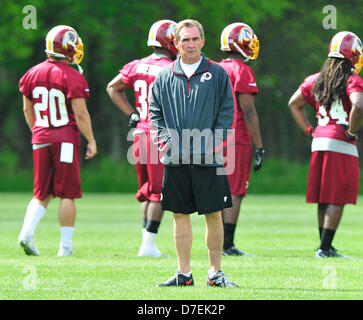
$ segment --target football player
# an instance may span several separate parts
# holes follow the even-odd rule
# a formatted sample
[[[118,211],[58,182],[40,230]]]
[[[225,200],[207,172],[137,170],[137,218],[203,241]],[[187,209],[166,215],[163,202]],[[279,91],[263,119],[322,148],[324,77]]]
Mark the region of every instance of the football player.
[[[246,256],[251,256],[235,247],[234,240],[234,236],[242,200],[246,195],[248,187],[250,176],[252,157],[252,142],[255,149],[255,159],[254,172],[262,168],[265,152],[263,146],[259,125],[259,118],[255,108],[254,99],[258,92],[255,76],[253,70],[245,62],[257,59],[259,52],[259,42],[257,37],[251,27],[241,22],[236,22],[225,27],[221,35],[221,50],[226,52],[227,58],[222,60],[219,64],[228,72],[236,98],[236,113],[237,115],[235,133],[235,141],[228,148],[235,147],[234,158],[229,153],[225,154],[227,163],[234,161],[234,171],[228,177],[232,195],[233,207],[224,209],[223,212],[224,236],[223,255]]]
[[[306,198],[306,203],[318,203],[318,221],[320,240],[320,246],[314,255],[318,258],[339,257],[346,257],[338,252],[331,244],[343,213],[344,205],[349,204],[355,204],[357,199],[359,183],[359,164],[357,147],[358,129],[363,116],[363,79],[357,75],[362,65],[362,42],[353,32],[344,31],[336,34],[330,42],[328,57],[320,72],[307,77],[290,99],[289,106],[293,117],[297,124],[308,136],[312,138],[310,167],[309,171]],[[310,103],[317,115],[317,125],[314,129],[305,115],[304,107]]]
[[[29,69],[20,80],[19,85],[20,91],[23,95],[23,108],[26,122],[32,132],[32,139],[34,170],[34,196],[28,206],[22,228],[18,240],[27,255],[40,255],[34,241],[35,229],[46,211],[49,202],[55,197],[61,198],[59,209],[59,216],[61,237],[58,256],[68,256],[72,254],[72,242],[76,212],[74,199],[82,197],[80,174],[80,157],[81,133],[88,141],[85,159],[92,159],[97,153],[97,146],[93,133],[91,119],[87,108],[85,99],[89,97],[89,88],[84,76],[69,64],[75,64],[81,72],[79,65],[83,58],[83,42],[74,28],[64,25],[60,25],[51,29],[48,33],[45,40],[47,60]]]
[[[139,60],[135,60],[130,62],[123,67],[120,72],[107,86],[107,91],[110,97],[117,107],[129,117],[129,127],[134,129],[133,133],[134,137],[134,154],[139,188],[136,194],[136,199],[142,203],[142,215],[143,219],[142,238],[142,243],[137,256],[148,256],[161,257],[161,253],[157,248],[155,240],[163,214],[161,203],[161,189],[164,167],[160,162],[159,152],[152,142],[150,136],[149,125],[149,105],[151,89],[156,76],[163,67],[167,65],[175,59],[177,51],[173,43],[175,22],[170,20],[161,20],[156,22],[151,26],[148,37],[147,46],[152,48],[154,52],[150,55]],[[131,89],[135,97],[135,108],[133,108],[129,102],[125,93],[126,89]]]

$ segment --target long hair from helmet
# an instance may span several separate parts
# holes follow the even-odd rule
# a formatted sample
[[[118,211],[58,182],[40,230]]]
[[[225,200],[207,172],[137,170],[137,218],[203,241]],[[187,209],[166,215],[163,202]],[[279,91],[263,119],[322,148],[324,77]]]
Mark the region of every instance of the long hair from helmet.
[[[339,99],[341,95],[345,93],[345,90],[347,85],[348,79],[352,73],[352,64],[349,60],[345,59],[331,57],[327,59],[322,68],[319,76],[315,82],[313,89],[313,93],[317,98],[320,105],[324,106],[326,110],[329,110],[332,104],[335,100]]]

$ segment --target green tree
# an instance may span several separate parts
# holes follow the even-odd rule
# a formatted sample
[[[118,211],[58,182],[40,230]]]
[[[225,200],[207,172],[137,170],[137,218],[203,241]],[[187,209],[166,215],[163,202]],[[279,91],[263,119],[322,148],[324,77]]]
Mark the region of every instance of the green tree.
[[[260,117],[261,129],[267,156],[303,161],[309,158],[309,141],[294,123],[287,107],[288,99],[308,74],[318,72],[326,57],[330,39],[337,31],[348,30],[360,34],[363,11],[362,1],[332,1],[337,13],[337,29],[325,29],[322,24],[324,17],[323,8],[328,3],[324,1],[302,0],[240,0],[211,1],[207,0],[155,0],[133,1],[121,0],[89,1],[53,0],[33,0],[32,5],[37,9],[37,29],[23,29],[23,21],[25,14],[21,11],[28,2],[23,0],[2,1],[2,20],[0,30],[0,109],[0,154],[12,152],[17,155],[19,167],[31,167],[30,133],[25,123],[22,111],[22,97],[18,90],[18,80],[29,68],[45,59],[44,40],[47,33],[53,26],[61,24],[71,25],[78,31],[85,45],[85,57],[82,63],[84,74],[89,84],[91,94],[88,105],[94,124],[94,128],[99,147],[99,159],[108,156],[117,161],[126,159],[126,152],[131,143],[125,139],[128,131],[127,119],[113,104],[105,91],[107,83],[116,75],[121,67],[130,61],[150,54],[151,50],[146,45],[149,28],[155,21],[166,18],[178,21],[187,18],[198,19],[205,28],[206,42],[204,53],[213,60],[220,61],[225,55],[220,50],[220,34],[226,25],[239,21],[249,24],[259,37],[261,50],[259,58],[250,64],[255,72],[260,92],[256,98],[256,107]],[[128,91],[129,99],[133,103],[133,95]]]

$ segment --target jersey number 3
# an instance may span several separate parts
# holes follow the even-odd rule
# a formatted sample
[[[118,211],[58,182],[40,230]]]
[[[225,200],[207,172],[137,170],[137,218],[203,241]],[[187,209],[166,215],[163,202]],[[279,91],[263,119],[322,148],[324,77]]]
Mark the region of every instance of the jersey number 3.
[[[146,120],[148,116],[149,106],[150,102],[153,83],[153,81],[150,85],[148,90],[148,85],[146,81],[139,79],[135,81],[134,85],[134,89],[135,93],[138,92],[138,104],[135,108],[139,111],[140,118]]]
[[[51,123],[51,125],[55,127],[59,127],[64,125],[68,123],[69,119],[66,104],[66,100],[63,92],[57,89],[53,88],[49,90],[45,87],[39,86],[34,88],[32,94],[34,99],[37,99],[41,97],[41,101],[34,104],[35,118],[36,116],[35,126],[42,127],[49,127]],[[46,111],[49,107],[49,120],[47,115],[40,113]]]

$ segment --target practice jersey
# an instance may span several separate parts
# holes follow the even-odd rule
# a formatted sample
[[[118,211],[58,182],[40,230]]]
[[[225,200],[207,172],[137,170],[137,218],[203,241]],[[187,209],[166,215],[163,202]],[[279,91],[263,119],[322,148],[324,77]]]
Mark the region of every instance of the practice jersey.
[[[45,61],[29,69],[19,81],[19,90],[33,103],[34,109],[34,123],[32,139],[32,144],[40,144],[62,142],[68,142],[76,144],[80,144],[80,132],[77,125],[71,103],[71,100],[77,98],[89,98],[89,90],[88,85],[84,77],[76,70],[64,62],[57,62],[49,60]]]
[[[173,61],[173,60],[164,55],[153,54],[140,60],[135,60],[125,65],[120,71],[124,84],[134,92],[136,109],[140,116],[140,121],[137,125],[136,129],[149,132],[150,125],[149,121],[150,117],[149,111],[149,107],[151,96],[151,91],[155,78],[164,67]]]
[[[234,59],[225,59],[220,62],[221,66],[225,69],[229,76],[232,84],[232,88],[235,93],[236,99],[237,114],[236,125],[236,138],[240,143],[245,144],[251,144],[251,138],[245,121],[244,116],[238,97],[238,93],[242,93],[255,95],[258,93],[258,89],[254,73],[252,69],[241,61]]]
[[[316,73],[307,77],[299,87],[303,96],[314,109],[318,120],[318,123],[314,131],[314,138],[312,144],[312,151],[333,151],[352,155],[358,157],[356,145],[358,142],[347,139],[345,135],[345,128],[342,126],[348,126],[349,122],[349,116],[352,106],[349,97],[353,92],[363,92],[363,79],[356,74],[352,74],[348,79],[345,93],[341,95],[341,97],[332,103],[330,110],[326,110],[323,106],[320,105],[313,93],[313,86],[320,73]]]

